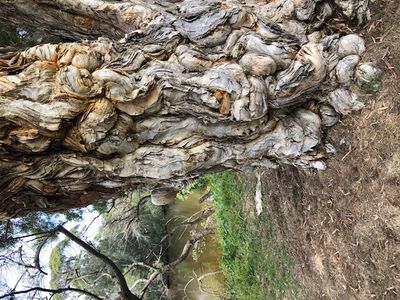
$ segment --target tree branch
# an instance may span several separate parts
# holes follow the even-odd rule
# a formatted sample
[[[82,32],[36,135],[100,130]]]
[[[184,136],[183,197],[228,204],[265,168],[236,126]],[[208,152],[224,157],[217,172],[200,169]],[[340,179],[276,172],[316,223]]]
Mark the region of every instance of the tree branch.
[[[151,199],[151,196],[149,195],[142,197],[138,202],[136,206],[136,215],[130,220],[126,226],[126,228],[130,228],[129,227],[132,223],[133,222],[140,219],[140,207],[146,203],[147,201]]]
[[[144,296],[152,282],[160,275],[169,271],[184,261],[188,256],[189,255],[192,248],[195,244],[197,241],[214,232],[214,228],[208,228],[210,229],[206,229],[201,232],[196,234],[190,239],[186,242],[184,246],[180,256],[175,260],[152,273],[149,278],[147,283],[143,289],[141,296],[142,300]]]
[[[86,251],[103,261],[106,265],[110,266],[116,276],[119,285],[121,290],[122,296],[127,300],[141,300],[130,291],[125,278],[122,272],[119,268],[111,259],[104,255],[88,244],[67,230],[63,226],[59,226],[55,229],[60,232],[66,236],[72,241],[79,245]]]
[[[161,269],[154,266],[141,262],[136,262],[134,263],[130,265],[129,264],[128,271],[127,269],[124,273],[125,276],[127,274],[133,269],[140,266],[141,267],[143,267],[155,270],[157,270]]]
[[[153,254],[154,254],[155,249],[159,246],[166,240],[170,237],[179,229],[184,226],[186,228],[189,226],[193,225],[207,218],[215,212],[215,210],[211,208],[206,208],[195,213],[189,217],[177,216],[172,217],[170,220],[168,220],[167,224],[172,221],[174,220],[174,221],[180,218],[184,219],[181,223],[173,227],[168,233],[164,235],[158,244],[151,248],[151,249],[145,259],[146,260]],[[181,235],[184,233],[183,231]]]
[[[20,257],[19,259],[20,261],[14,259],[8,256],[4,255],[0,255],[0,259],[7,263],[7,261],[15,264],[19,266],[21,266],[27,269],[37,269],[37,267],[33,265],[26,264],[21,257],[21,253],[19,253]]]
[[[36,238],[40,238],[44,235],[49,235],[47,234],[52,233],[52,230],[49,231],[40,232],[36,233],[33,233],[21,236],[14,237],[10,237],[3,241],[8,241],[17,240],[30,237],[35,236],[40,236]]]
[[[46,292],[54,294],[58,294],[66,292],[75,292],[79,293],[84,294],[94,299],[98,300],[102,300],[103,299],[94,294],[88,291],[82,289],[69,287],[56,289],[50,289],[39,287],[35,287],[25,290],[18,291],[14,291],[10,293],[0,296],[0,299],[4,299],[8,297],[14,296],[20,294],[24,294],[29,293],[33,291],[39,291]]]
[[[34,261],[35,266],[39,271],[41,273],[45,275],[47,275],[47,273],[42,270],[40,263],[40,254],[42,249],[48,240],[51,236],[53,234],[49,234],[48,236],[43,239],[39,245],[36,250]]]
[[[25,275],[27,272],[27,270],[25,270],[25,271],[19,278],[15,284],[13,289],[11,290],[15,291],[17,288],[22,279]]]
[[[184,246],[180,256],[174,261],[166,265],[161,269],[163,273],[171,270],[186,259],[195,243],[206,236],[214,232],[214,228],[208,228],[210,229],[206,229],[201,232],[196,234],[190,239],[186,242]]]

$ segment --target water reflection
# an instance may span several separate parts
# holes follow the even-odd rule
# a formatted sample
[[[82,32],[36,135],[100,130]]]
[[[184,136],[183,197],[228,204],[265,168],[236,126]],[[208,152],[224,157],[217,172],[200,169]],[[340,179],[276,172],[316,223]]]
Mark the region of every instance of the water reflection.
[[[220,251],[219,244],[214,235],[208,235],[203,242],[197,243],[196,247],[192,250],[192,255],[189,255],[170,275],[170,287],[173,292],[173,299],[207,300],[220,299],[220,295],[224,294],[224,279],[219,264]],[[167,219],[171,220],[168,224],[168,230],[173,231],[171,242],[172,247],[169,248],[169,260],[172,261],[179,257],[186,242],[190,237],[190,232],[195,229],[200,230],[207,224],[204,222],[214,222],[213,217],[201,221],[191,226],[180,226],[178,230],[172,230],[185,219],[203,210],[212,210],[212,205],[208,202],[199,203],[199,199],[206,193],[205,189],[192,192],[185,201],[177,201],[167,207]]]

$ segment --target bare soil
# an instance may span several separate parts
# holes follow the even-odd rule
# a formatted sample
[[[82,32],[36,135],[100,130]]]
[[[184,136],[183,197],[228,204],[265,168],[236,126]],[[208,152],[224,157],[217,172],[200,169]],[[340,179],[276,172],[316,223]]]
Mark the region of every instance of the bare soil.
[[[265,172],[263,176],[263,184],[266,206],[279,238],[286,246],[296,263],[295,274],[304,286],[310,299],[400,299],[400,2],[396,0],[374,0],[372,4],[372,21],[357,32],[363,35],[367,43],[367,54],[363,57],[363,61],[372,61],[385,71],[382,88],[380,92],[363,96],[367,104],[365,109],[342,120],[341,123],[327,133],[327,139],[334,145],[338,152],[328,160],[328,170],[311,175],[290,167]]]

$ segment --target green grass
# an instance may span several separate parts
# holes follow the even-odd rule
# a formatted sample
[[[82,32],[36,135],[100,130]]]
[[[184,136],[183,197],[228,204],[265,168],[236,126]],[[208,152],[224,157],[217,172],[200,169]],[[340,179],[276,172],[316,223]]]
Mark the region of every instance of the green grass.
[[[255,215],[253,202],[255,185],[255,180],[245,181],[238,176],[230,172],[225,172],[207,177],[214,196],[218,234],[222,251],[221,266],[225,276],[227,287],[233,299],[253,300],[280,299],[303,299],[302,292],[300,285],[292,276],[293,263],[284,248],[276,239],[274,235],[271,221],[264,215],[259,217]]]

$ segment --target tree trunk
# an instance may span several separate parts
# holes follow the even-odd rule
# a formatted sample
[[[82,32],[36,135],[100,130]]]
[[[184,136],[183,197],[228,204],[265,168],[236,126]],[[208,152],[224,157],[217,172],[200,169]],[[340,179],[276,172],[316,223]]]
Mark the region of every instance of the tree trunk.
[[[361,23],[369,19],[368,0],[271,0],[213,1],[209,0],[203,1],[188,0],[184,1],[176,0],[151,0],[147,1],[135,0],[126,1],[118,0],[0,0],[0,20],[10,22],[30,28],[38,28],[52,34],[69,38],[73,40],[88,39],[94,39],[100,37],[107,37],[115,39],[122,38],[126,34],[139,29],[144,29],[148,26],[162,22],[170,24],[181,17],[192,19],[204,13],[215,12],[219,11],[221,7],[251,12],[258,17],[267,22],[280,23],[286,23],[293,29],[293,23],[289,21],[295,15],[295,21],[308,23],[313,20],[315,27],[320,27],[326,18],[331,16],[332,10],[337,9],[350,19],[354,19]]]
[[[65,37],[73,40],[88,39],[94,39],[103,36],[118,39],[124,37],[125,33],[142,28],[158,15],[157,10],[153,10],[150,5],[140,1],[126,1],[72,0],[0,0],[0,19],[30,28],[38,28],[49,33]]]
[[[312,33],[329,19],[334,8],[331,1],[299,0],[264,3],[260,1],[223,2],[213,1],[185,1],[178,4],[170,3],[163,10],[159,4],[88,0],[62,1],[12,1],[0,0],[2,17],[12,19],[22,11],[31,16],[17,20],[23,24],[43,22],[43,28],[74,38],[105,36],[116,38],[126,33],[125,39],[114,41],[107,38],[73,43],[40,45],[21,52],[0,53],[0,216],[10,217],[34,210],[55,211],[87,205],[93,201],[114,195],[122,188],[146,188],[163,194],[165,189],[179,187],[185,179],[225,169],[242,170],[251,167],[271,167],[281,162],[308,168],[323,168],[324,149],[321,145],[321,132],[338,120],[337,111],[343,114],[363,107],[351,90],[354,70],[365,48],[362,39],[356,36],[324,35],[322,31]],[[83,16],[94,21],[75,27],[70,24]],[[132,12],[131,19],[121,16],[128,11]],[[353,13],[362,19],[366,11]],[[136,17],[134,9],[140,11],[140,17]]]

